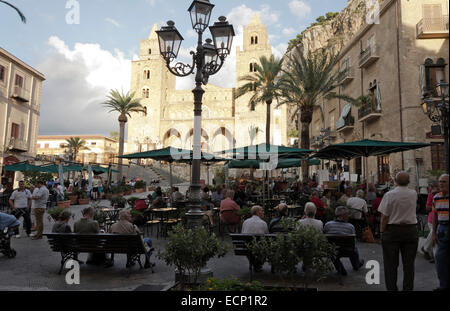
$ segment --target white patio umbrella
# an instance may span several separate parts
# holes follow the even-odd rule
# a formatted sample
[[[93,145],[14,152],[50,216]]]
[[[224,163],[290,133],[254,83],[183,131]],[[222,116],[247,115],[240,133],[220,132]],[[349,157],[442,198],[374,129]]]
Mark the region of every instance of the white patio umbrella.
[[[88,167],[88,192],[92,192],[91,191],[93,187],[92,188],[93,181],[92,183],[93,176],[92,167],[90,164]]]
[[[60,185],[64,186],[64,172],[62,163],[59,163],[58,168],[58,172]]]

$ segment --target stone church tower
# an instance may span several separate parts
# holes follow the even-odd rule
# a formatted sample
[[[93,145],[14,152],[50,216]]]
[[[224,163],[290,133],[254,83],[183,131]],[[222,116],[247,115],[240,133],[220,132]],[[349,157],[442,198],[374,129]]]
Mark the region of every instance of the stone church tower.
[[[146,113],[135,113],[129,118],[127,152],[136,152],[156,149],[171,146],[192,149],[193,123],[193,93],[189,90],[176,90],[176,77],[167,70],[165,63],[159,52],[158,38],[156,34],[157,26],[154,25],[149,38],[140,42],[140,60],[132,62],[132,68],[131,91],[136,92],[136,96],[142,99],[141,103],[147,111]],[[266,104],[259,104],[254,111],[250,111],[248,104],[250,94],[234,100],[235,88],[224,88],[210,84],[204,86],[205,92],[203,99],[202,114],[202,150],[216,151],[231,148],[230,136],[233,140],[234,147],[238,147],[265,142]],[[249,25],[244,28],[244,39],[243,50],[237,46],[236,61],[236,87],[243,84],[238,78],[252,73],[261,56],[271,57],[272,49],[268,41],[267,29],[255,14]],[[271,129],[272,143],[280,145],[287,143],[286,126],[286,108],[275,109],[277,102],[272,103]],[[249,131],[251,126],[260,128],[261,132],[251,141]]]

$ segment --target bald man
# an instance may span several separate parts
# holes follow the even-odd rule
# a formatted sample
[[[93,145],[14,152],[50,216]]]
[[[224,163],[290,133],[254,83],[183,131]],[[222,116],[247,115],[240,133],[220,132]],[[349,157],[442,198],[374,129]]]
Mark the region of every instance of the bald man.
[[[387,291],[397,291],[397,273],[399,262],[399,255],[401,252],[403,267],[403,291],[412,291],[414,287],[415,260],[417,251],[418,243],[417,220],[416,216],[417,196],[416,191],[408,188],[409,182],[409,175],[405,172],[399,172],[396,176],[396,188],[386,193],[381,202],[378,210],[381,214],[381,220],[380,229],[383,254],[385,280]]]

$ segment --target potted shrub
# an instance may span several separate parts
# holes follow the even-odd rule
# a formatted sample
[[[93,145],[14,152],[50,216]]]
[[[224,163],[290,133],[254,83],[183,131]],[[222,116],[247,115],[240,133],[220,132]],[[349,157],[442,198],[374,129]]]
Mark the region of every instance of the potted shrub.
[[[164,251],[158,253],[158,257],[163,260],[168,265],[175,266],[180,276],[180,289],[184,291],[186,283],[192,284],[196,284],[202,268],[205,267],[208,261],[215,256],[222,257],[226,254],[228,247],[223,243],[218,240],[214,233],[209,236],[204,227],[196,227],[193,229],[187,229],[178,223],[169,234],[168,242]]]
[[[296,275],[298,263],[303,262],[305,269],[305,274],[302,279],[303,283],[303,290],[308,290],[308,284],[314,280],[319,280],[326,276],[326,274],[333,270],[332,259],[336,254],[335,246],[328,242],[326,236],[321,232],[314,228],[301,226],[292,231],[285,233],[277,233],[276,237],[270,240],[262,239],[258,241],[256,239],[248,245],[250,250],[257,260],[263,262],[266,260],[270,263],[274,272],[278,274],[283,284],[291,284],[291,289],[300,290],[297,286],[298,279]],[[282,221],[283,228],[295,228],[294,220],[286,219]]]
[[[133,188],[129,185],[125,185],[121,186],[123,190],[121,191],[123,191],[123,195],[131,195],[132,193]]]
[[[145,192],[146,186],[146,182],[141,180],[137,181],[136,181],[135,185],[135,189],[136,193],[141,193]]]
[[[90,200],[88,197],[87,192],[84,190],[80,190],[79,198],[78,201],[79,205],[84,205],[89,204]]]
[[[62,200],[58,201],[58,208],[69,208],[71,203],[70,199],[69,198],[69,194],[66,192],[64,192],[64,200]]]
[[[70,201],[70,205],[76,205],[78,200],[78,194],[75,192],[71,193],[68,194],[68,198]]]
[[[244,283],[236,279],[228,280],[227,279],[223,280],[216,279],[212,278],[208,278],[205,284],[199,286],[196,290],[199,291],[265,291],[264,285],[257,281],[249,282],[244,284]]]
[[[97,221],[98,222],[100,227],[104,227],[106,222],[107,216],[107,214],[101,211],[100,208],[96,207],[94,207],[94,213],[93,220]]]

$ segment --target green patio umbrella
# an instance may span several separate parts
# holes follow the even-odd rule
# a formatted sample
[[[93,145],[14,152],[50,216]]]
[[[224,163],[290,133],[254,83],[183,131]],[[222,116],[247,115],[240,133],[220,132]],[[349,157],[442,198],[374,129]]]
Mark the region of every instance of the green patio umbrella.
[[[35,171],[44,172],[44,170],[42,170],[40,166],[36,166],[25,162],[21,163],[18,163],[6,166],[3,167],[3,170],[6,171],[18,171],[22,172],[31,171]]]
[[[225,166],[228,168],[246,168],[259,169],[261,163],[264,163],[264,161],[252,160],[233,160],[228,162],[229,163]],[[302,160],[300,159],[279,159],[278,162],[276,169],[296,167],[300,167],[301,165]],[[320,160],[316,159],[310,159],[309,161],[309,165],[318,165],[320,164]]]
[[[322,149],[318,152],[312,155],[312,157],[324,159],[345,159],[349,160],[354,158],[384,155],[400,152],[423,148],[431,145],[427,143],[407,142],[377,141],[378,140],[369,140],[364,140],[338,144],[328,146]]]
[[[289,147],[274,145],[258,144],[260,145],[249,146],[225,150],[218,152],[220,154],[226,154],[235,159],[246,159],[267,160],[264,158],[276,155],[279,159],[300,159],[306,157],[313,152],[312,150]]]
[[[189,150],[171,147],[156,150],[130,154],[121,156],[118,158],[129,159],[151,159],[159,161],[169,162],[170,186],[172,187],[172,162],[185,163],[191,163],[193,158],[193,151]],[[210,163],[226,161],[227,159],[220,158],[216,157],[212,154],[202,152],[200,161],[204,163]]]
[[[388,155],[388,154],[418,149],[430,146],[428,143],[408,142],[382,141],[365,139],[365,140],[331,145],[324,148],[311,156],[315,158],[334,160],[344,159],[349,160],[356,158],[363,157],[367,159],[369,156]]]

